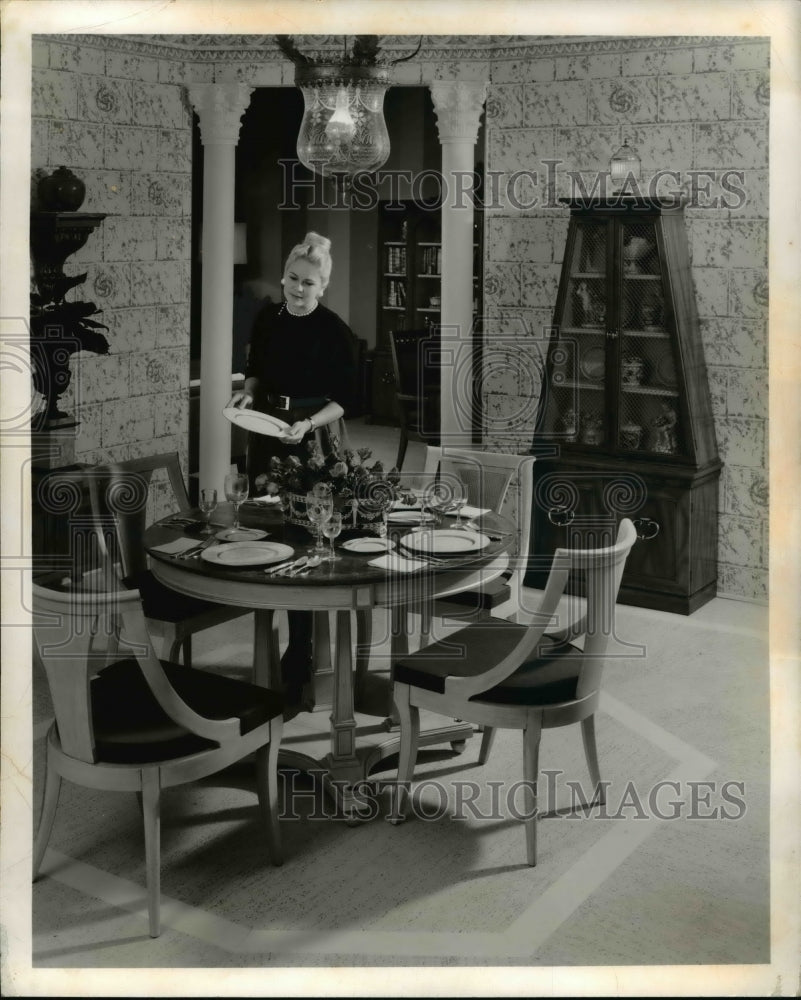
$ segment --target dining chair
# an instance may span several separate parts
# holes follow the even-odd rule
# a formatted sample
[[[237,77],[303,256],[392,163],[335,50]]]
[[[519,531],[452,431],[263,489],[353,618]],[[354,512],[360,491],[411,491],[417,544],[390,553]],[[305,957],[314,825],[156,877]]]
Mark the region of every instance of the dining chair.
[[[174,506],[183,514],[192,510],[177,453],[171,452],[110,464],[92,466],[86,473],[89,483],[93,519],[100,552],[116,569],[124,585],[139,590],[145,614],[151,626],[151,632],[163,638],[162,656],[176,662],[182,652],[184,664],[191,666],[191,642],[193,634],[250,613],[248,609],[222,605],[178,593],[158,581],[148,567],[148,560],[142,541],[148,518],[148,499],[155,481],[154,474],[165,474]]]
[[[478,589],[470,590],[435,601],[432,610],[433,617],[462,619],[490,615],[515,619],[518,612],[520,594],[526,572],[530,543],[531,516],[533,497],[533,468],[535,459],[531,456],[464,449],[455,449],[430,446],[426,449],[423,477],[454,476],[466,485],[469,505],[501,514],[513,483],[517,486],[516,500],[511,513],[516,542],[510,551],[510,569],[500,577]],[[425,635],[430,630],[428,620],[424,620],[422,630]]]
[[[541,730],[580,723],[587,762],[597,802],[604,802],[595,735],[595,715],[599,701],[602,675],[610,639],[615,633],[615,605],[626,560],[637,535],[632,521],[623,518],[613,545],[580,549],[556,548],[540,606],[528,624],[490,617],[465,627],[395,663],[393,669],[394,699],[400,718],[400,743],[397,792],[390,819],[396,824],[404,818],[409,804],[409,788],[416,763],[420,708],[485,726],[478,763],[484,763],[496,728],[518,729],[523,732],[523,776],[528,799],[524,818],[528,865],[536,865],[536,788]],[[572,601],[564,602],[568,580],[574,581],[583,576],[585,596],[577,606],[584,612],[572,619]]]
[[[439,368],[425,364],[425,342],[438,343],[438,336],[430,329],[391,331],[389,335],[396,391],[397,410],[400,424],[400,436],[396,464],[397,470],[402,468],[409,440],[435,442],[439,440],[440,377]]]
[[[151,645],[139,594],[135,589],[99,593],[78,583],[65,589],[32,584],[35,652],[46,673],[56,719],[48,731],[42,811],[33,850],[33,881],[37,879],[54,823],[62,779],[97,790],[136,792],[143,816],[150,937],[158,936],[160,928],[160,791],[212,775],[254,752],[256,757],[256,789],[267,836],[267,851],[274,866],[282,864],[277,797],[277,763],[283,723],[280,693],[216,673],[158,659]]]

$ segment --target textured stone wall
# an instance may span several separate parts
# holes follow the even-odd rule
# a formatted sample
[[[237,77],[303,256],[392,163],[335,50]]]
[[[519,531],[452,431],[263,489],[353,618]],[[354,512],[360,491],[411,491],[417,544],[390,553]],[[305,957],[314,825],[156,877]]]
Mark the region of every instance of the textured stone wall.
[[[186,471],[188,439],[189,277],[191,210],[191,109],[186,106],[182,84],[186,65],[105,48],[101,38],[96,44],[34,39],[32,95],[32,168],[35,175],[65,164],[85,182],[87,194],[80,211],[108,214],[81,250],[66,261],[65,273],[73,275],[87,271],[87,280],[67,296],[97,303],[103,313],[95,318],[108,325],[109,356],[84,353],[72,358],[73,380],[61,406],[79,419],[76,459],[89,463],[120,460],[176,450]],[[155,512],[163,505],[165,488],[160,483],[154,491]],[[192,67],[192,76],[201,79],[210,72],[209,67]]]
[[[487,170],[510,174],[522,169],[540,172],[538,177],[520,176],[511,198],[500,184],[500,207],[487,211],[485,291],[490,366],[482,387],[486,416],[486,447],[523,452],[530,445],[543,348],[552,317],[567,228],[567,210],[548,206],[545,176],[555,177],[555,196],[570,195],[569,171],[579,171],[589,191],[595,174],[608,169],[609,158],[626,136],[641,156],[644,182],[660,170],[742,170],[747,201],[740,207],[689,207],[686,216],[694,283],[723,470],[719,498],[719,593],[761,600],[766,599],[768,542],[767,458],[768,176],[769,42],[762,40],[696,44],[690,39],[631,39],[604,41],[596,45],[555,43],[533,58],[494,60],[487,106]],[[699,196],[704,205],[725,192],[718,181],[701,181]],[[562,161],[554,169],[545,161]]]

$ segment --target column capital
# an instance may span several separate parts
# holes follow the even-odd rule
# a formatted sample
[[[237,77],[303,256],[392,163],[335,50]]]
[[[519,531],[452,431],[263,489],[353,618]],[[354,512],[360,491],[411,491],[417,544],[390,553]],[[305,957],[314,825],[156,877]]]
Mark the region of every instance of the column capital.
[[[248,106],[254,88],[245,84],[233,82],[225,83],[206,83],[189,85],[187,89],[190,101],[199,118],[202,145],[237,145],[241,126],[241,118]]]
[[[464,141],[476,142],[480,117],[487,94],[487,83],[483,81],[460,81],[438,80],[430,84],[434,108],[437,118],[440,143],[448,143]]]

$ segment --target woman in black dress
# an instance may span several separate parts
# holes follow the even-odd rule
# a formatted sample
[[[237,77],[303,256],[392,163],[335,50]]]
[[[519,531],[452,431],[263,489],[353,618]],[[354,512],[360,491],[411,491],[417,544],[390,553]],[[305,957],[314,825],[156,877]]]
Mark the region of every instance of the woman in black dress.
[[[284,458],[293,454],[305,459],[309,440],[314,436],[325,454],[347,445],[343,418],[351,400],[355,383],[352,346],[354,335],[342,319],[319,302],[329,282],[331,270],[330,240],[311,231],[288,255],[282,280],[285,302],[265,304],[254,320],[243,389],[233,394],[229,406],[250,407],[277,417],[291,426],[278,437],[253,434],[249,435],[247,469],[252,483],[257,475],[268,471],[270,458],[274,455]],[[300,704],[310,677],[312,657],[312,613],[299,611],[288,613],[289,643],[280,663],[289,706]]]

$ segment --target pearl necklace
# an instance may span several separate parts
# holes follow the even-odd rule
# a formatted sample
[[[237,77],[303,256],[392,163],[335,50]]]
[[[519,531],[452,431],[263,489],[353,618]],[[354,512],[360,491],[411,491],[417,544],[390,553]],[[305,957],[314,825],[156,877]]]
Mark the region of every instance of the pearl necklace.
[[[280,312],[286,311],[288,314],[294,317],[304,317],[310,315],[317,307],[318,303],[315,301],[314,305],[309,309],[303,312],[294,312],[286,301],[283,301]]]

